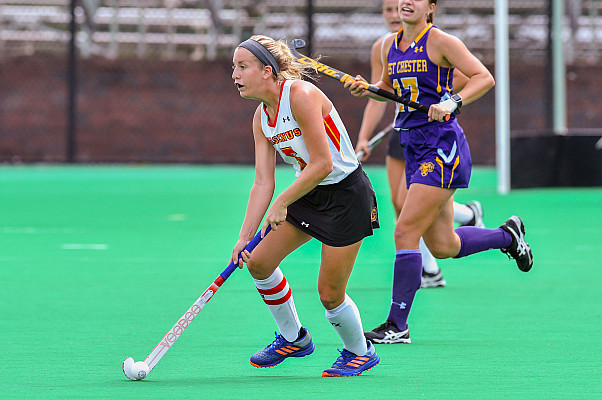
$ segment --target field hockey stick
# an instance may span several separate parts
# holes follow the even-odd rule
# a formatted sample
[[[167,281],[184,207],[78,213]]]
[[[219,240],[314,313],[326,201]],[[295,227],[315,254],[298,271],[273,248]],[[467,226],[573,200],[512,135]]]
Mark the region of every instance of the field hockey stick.
[[[287,44],[296,60],[301,63],[314,66],[318,72],[331,78],[336,79],[343,83],[350,81],[355,81],[355,78],[346,73],[318,61],[307,56],[300,54],[296,49],[305,47],[306,42],[302,39],[293,39],[287,42]],[[405,105],[418,110],[424,113],[428,114],[429,106],[421,104],[370,84],[363,81],[359,83],[367,90],[382,97]],[[445,119],[447,122],[450,118],[450,115],[446,115]]]
[[[128,357],[123,361],[122,368],[126,377],[132,380],[137,380],[144,379],[152,370],[203,308],[232,273],[239,267],[231,261],[228,265],[205,291],[173,326],[143,362],[147,367],[142,366],[140,373],[136,372],[132,373],[132,366],[141,362],[135,363],[132,357]],[[243,251],[246,250],[250,252],[262,241],[260,230],[245,247]],[[269,224],[266,230],[264,236],[271,230]],[[136,371],[140,370],[139,366],[136,366]]]
[[[380,131],[375,135],[372,137],[368,143],[368,148],[371,152],[389,133],[395,132],[395,130],[392,126],[388,126],[388,127]],[[364,157],[364,152],[359,150],[356,154],[357,159],[360,160]]]

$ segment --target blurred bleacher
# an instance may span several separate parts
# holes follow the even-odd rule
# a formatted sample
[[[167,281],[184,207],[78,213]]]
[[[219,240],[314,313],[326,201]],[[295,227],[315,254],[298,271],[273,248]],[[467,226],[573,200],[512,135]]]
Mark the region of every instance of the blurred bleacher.
[[[261,33],[277,38],[305,37],[307,33],[306,0],[77,0],[76,17],[79,28],[77,38],[79,48],[84,57],[93,55],[109,58],[136,57],[140,58],[159,57],[166,59],[214,59],[221,56],[229,57],[234,46],[252,34]],[[44,52],[64,51],[69,38],[69,0],[0,0],[0,58]],[[380,12],[380,2],[375,0],[314,0],[314,51],[321,54],[366,59],[372,42],[386,32]],[[464,40],[468,47],[485,62],[492,62],[494,57],[495,31],[494,0],[440,0],[435,19],[437,25]],[[598,63],[602,57],[602,0],[569,0],[566,7],[564,36],[569,62]],[[548,32],[548,0],[509,0],[510,55],[528,60],[544,60],[546,55]]]

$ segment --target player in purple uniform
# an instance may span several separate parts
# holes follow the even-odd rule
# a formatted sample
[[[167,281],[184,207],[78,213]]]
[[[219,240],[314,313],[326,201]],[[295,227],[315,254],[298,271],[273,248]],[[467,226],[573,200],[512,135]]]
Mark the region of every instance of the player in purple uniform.
[[[468,187],[472,164],[469,148],[463,131],[454,117],[454,111],[463,105],[471,103],[486,93],[494,84],[493,78],[486,68],[466,47],[460,40],[432,26],[432,22],[437,0],[399,0],[398,8],[403,27],[398,33],[385,39],[382,56],[384,68],[381,79],[376,86],[429,106],[428,115],[403,105],[395,120],[406,161],[407,195],[395,228],[396,256],[394,266],[393,292],[390,310],[386,322],[367,334],[375,343],[391,343],[390,336],[409,335],[407,320],[415,294],[420,286],[422,268],[419,241],[421,236],[436,258],[458,258],[491,249],[500,249],[515,260],[520,270],[526,272],[531,269],[533,262],[531,249],[524,238],[525,230],[522,220],[514,215],[497,229],[489,229],[474,227],[460,227],[454,230],[453,219],[453,195],[456,189]],[[455,67],[469,79],[459,93],[453,94],[453,74]],[[355,97],[369,96],[381,100],[365,90],[359,82],[345,83]],[[362,76],[357,76],[355,81],[363,81]],[[446,115],[451,115],[450,121],[445,121]]]
[[[392,127],[389,135],[388,146],[385,162],[392,202],[397,219],[400,213],[404,200],[403,196],[406,192],[399,189],[406,185],[405,172],[405,160],[397,133]],[[363,152],[364,156],[360,161],[365,161],[370,157],[371,151],[368,144],[370,138],[374,133],[376,127],[385,114],[387,103],[369,99],[365,108],[356,146],[356,152]],[[429,251],[422,239],[420,245],[423,268],[420,288],[444,287],[446,282],[436,260]],[[485,227],[483,220],[483,212],[480,202],[475,201],[464,204],[453,202],[454,210],[454,222],[463,226],[467,225],[481,227]],[[382,5],[382,14],[388,29],[392,33],[397,33],[401,26],[401,22],[397,6],[399,0],[383,0]],[[381,55],[384,40],[388,35],[384,35],[372,45],[370,61],[371,65],[371,81],[379,81],[383,67]],[[455,73],[453,85],[456,90],[461,89],[468,79],[462,73]],[[407,338],[399,337],[399,342],[408,342]]]
[[[232,261],[241,265],[245,262],[259,292],[271,313],[280,332],[272,343],[252,355],[249,363],[258,368],[274,367],[289,357],[304,357],[315,351],[310,332],[301,325],[294,303],[291,289],[279,266],[287,255],[313,238],[322,242],[320,267],[318,279],[318,292],[328,320],[342,340],[344,347],[334,364],[323,372],[322,376],[356,376],[378,364],[380,360],[371,342],[365,339],[358,309],[346,292],[347,283],[364,237],[372,235],[373,228],[378,228],[376,199],[369,180],[356,159],[351,141],[332,102],[312,83],[299,79],[307,74],[304,65],[297,62],[284,42],[276,41],[266,36],[256,35],[241,43],[234,52],[232,77],[241,97],[260,101],[253,118],[253,133],[255,144],[255,179],[250,193],[245,216],[238,240],[233,249]],[[277,151],[296,171],[296,180],[274,198],[275,183],[274,178]],[[252,254],[242,251],[260,225],[264,216],[262,232],[270,225],[272,230],[255,249]]]

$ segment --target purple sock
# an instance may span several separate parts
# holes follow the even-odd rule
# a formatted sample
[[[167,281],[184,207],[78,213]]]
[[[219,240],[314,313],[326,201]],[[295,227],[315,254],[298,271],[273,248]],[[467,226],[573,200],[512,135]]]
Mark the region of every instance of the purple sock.
[[[388,320],[394,321],[399,329],[404,330],[407,328],[407,320],[416,291],[420,288],[422,271],[422,259],[419,249],[414,250],[397,250],[394,268],[393,287],[392,300]]]
[[[512,242],[512,236],[507,232],[500,228],[494,229],[479,228],[470,226],[456,228],[455,231],[461,239],[461,248],[459,252],[454,258],[458,258],[484,251],[492,249],[499,249],[508,247]]]

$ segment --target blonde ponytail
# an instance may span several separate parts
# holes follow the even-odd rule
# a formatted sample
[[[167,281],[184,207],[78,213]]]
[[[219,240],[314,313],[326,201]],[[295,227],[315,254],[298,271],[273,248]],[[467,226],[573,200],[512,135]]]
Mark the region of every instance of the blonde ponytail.
[[[315,66],[304,64],[297,62],[287,45],[285,41],[279,40],[275,40],[269,37],[262,35],[253,35],[250,39],[257,41],[262,45],[274,56],[280,67],[280,71],[278,74],[278,80],[291,79],[302,79],[306,77],[310,77],[312,73],[316,71]]]

